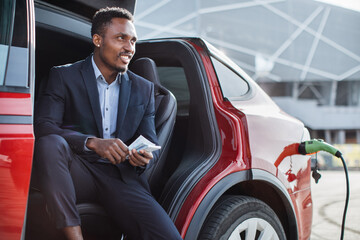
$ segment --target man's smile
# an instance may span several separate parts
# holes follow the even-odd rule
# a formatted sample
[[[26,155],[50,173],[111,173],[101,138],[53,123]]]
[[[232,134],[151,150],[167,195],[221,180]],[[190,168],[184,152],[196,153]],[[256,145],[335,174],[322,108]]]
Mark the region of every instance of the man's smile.
[[[128,53],[121,53],[119,56],[122,61],[126,64],[130,64],[129,63],[132,58],[132,54]]]

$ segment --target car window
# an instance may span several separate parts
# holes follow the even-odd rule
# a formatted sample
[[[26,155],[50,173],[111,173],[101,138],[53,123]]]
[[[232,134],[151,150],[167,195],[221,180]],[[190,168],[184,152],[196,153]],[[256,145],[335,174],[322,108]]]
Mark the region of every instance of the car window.
[[[159,66],[158,70],[160,81],[163,86],[173,93],[177,100],[178,115],[188,115],[189,112],[190,96],[185,73],[184,69],[181,67],[167,67]]]
[[[15,5],[14,4],[15,2],[11,0],[3,0],[1,1],[0,2],[0,85],[3,85],[4,82],[5,72],[7,60],[11,38],[11,33],[13,17],[13,10]]]
[[[223,95],[223,97],[229,99],[229,100],[236,99],[246,94],[249,90],[249,86],[247,82],[231,69],[227,66],[215,58],[211,57],[218,79]]]
[[[5,35],[1,37],[1,66],[1,85],[16,87],[28,87],[28,73],[29,53],[27,43],[28,32],[27,31],[27,13],[26,0],[19,0],[15,1],[5,0],[1,2],[2,9],[1,10],[2,15],[1,17],[1,33]],[[15,2],[15,6],[13,6],[13,2]],[[2,27],[6,24],[5,28]]]

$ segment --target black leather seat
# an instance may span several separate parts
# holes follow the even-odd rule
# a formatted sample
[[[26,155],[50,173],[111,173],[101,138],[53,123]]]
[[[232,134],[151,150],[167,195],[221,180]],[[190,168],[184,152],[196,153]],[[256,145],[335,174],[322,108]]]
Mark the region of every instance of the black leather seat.
[[[164,184],[163,180],[164,174],[163,175],[164,166],[169,148],[176,118],[177,104],[174,96],[171,92],[161,85],[155,62],[152,59],[143,57],[136,60],[130,65],[130,70],[154,83],[155,105],[156,112],[155,115],[155,126],[159,144],[162,148],[158,159],[155,163],[152,168],[146,171],[152,193],[157,198],[161,193],[163,184]]]
[[[150,187],[154,196],[158,197],[161,193],[162,188],[158,186],[163,186],[163,170],[169,148],[176,117],[177,106],[175,98],[172,93],[162,86],[160,82],[155,62],[149,58],[141,58],[134,61],[131,65],[131,70],[137,74],[145,78],[154,83],[155,105],[155,122],[159,145],[162,146],[158,160],[153,164],[152,168],[147,170],[146,173],[149,180]],[[83,230],[85,234],[93,236],[99,236],[98,239],[103,239],[105,234],[106,239],[118,239],[119,234],[111,221],[107,216],[103,208],[97,204],[91,203],[82,203],[77,205],[78,210],[81,217]],[[48,224],[44,226],[44,221],[38,218],[39,214],[46,218],[43,198],[40,192],[32,190],[29,199],[29,215],[27,221],[27,230],[26,239],[34,239],[35,234],[37,239],[48,239],[47,236],[39,237],[39,228],[51,228]],[[36,221],[31,221],[36,217]],[[54,236],[54,232],[50,233]]]

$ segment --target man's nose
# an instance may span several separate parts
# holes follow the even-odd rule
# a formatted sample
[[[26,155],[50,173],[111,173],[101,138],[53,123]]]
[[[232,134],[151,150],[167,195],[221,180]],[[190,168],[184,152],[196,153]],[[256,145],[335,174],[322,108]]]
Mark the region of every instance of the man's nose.
[[[134,53],[135,49],[135,43],[131,42],[133,41],[131,40],[128,41],[127,40],[124,46],[124,49],[129,52]]]

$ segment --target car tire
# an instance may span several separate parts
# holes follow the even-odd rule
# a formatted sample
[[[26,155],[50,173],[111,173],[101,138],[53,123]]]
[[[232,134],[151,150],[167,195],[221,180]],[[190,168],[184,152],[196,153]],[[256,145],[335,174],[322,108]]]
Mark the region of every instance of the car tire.
[[[220,198],[211,211],[204,224],[199,236],[198,240],[232,240],[243,239],[250,240],[263,239],[286,240],[286,236],[281,223],[274,211],[267,205],[263,202],[257,199],[246,196],[228,195]]]

